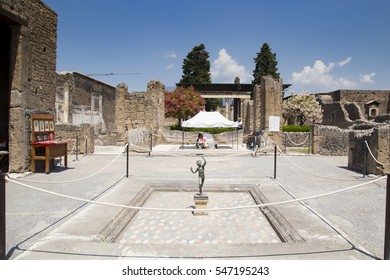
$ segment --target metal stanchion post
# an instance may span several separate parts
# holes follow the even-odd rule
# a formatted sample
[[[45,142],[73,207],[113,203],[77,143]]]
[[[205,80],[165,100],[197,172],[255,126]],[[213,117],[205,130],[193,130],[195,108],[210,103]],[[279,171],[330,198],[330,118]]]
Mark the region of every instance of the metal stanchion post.
[[[238,128],[236,128],[236,132],[237,142],[237,151],[239,148],[239,142],[238,135],[239,137]]]
[[[274,148],[274,179],[276,179],[276,168],[277,154],[277,145],[275,145]]]
[[[89,154],[88,153],[88,142],[86,137],[85,142],[85,155]]]
[[[128,179],[129,175],[129,143],[127,143],[126,148],[126,176]]]
[[[307,136],[308,144],[308,154],[310,154],[310,132],[308,132],[308,138]]]
[[[151,132],[150,135],[150,144],[148,153],[148,157],[151,157],[151,152],[153,148],[153,132]]]
[[[181,149],[184,149],[184,128],[182,128],[182,142]]]
[[[363,145],[363,157],[364,155],[363,162],[363,178],[365,178],[367,169],[367,148],[365,142]]]
[[[5,260],[6,258],[6,188],[5,179],[5,175],[0,169],[0,260]]]
[[[386,203],[385,222],[385,231],[384,250],[384,260],[389,260],[390,258],[390,173],[388,173],[387,176],[386,196]]]
[[[79,138],[77,134],[76,139],[76,162],[78,159],[78,151],[79,147],[78,149],[79,142]]]

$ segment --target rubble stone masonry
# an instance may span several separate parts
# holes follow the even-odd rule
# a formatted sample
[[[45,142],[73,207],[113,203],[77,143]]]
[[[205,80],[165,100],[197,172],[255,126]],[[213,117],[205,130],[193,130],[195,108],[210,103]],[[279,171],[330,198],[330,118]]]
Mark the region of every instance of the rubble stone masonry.
[[[9,27],[11,35],[10,41],[9,66],[3,69],[9,69],[9,73],[5,73],[9,78],[11,92],[4,91],[0,94],[9,95],[10,103],[9,108],[8,139],[9,159],[9,172],[18,172],[28,170],[30,166],[30,157],[31,129],[30,118],[32,114],[41,113],[54,115],[55,90],[56,90],[55,82],[57,34],[57,14],[39,0],[2,0],[0,4],[0,21]]]

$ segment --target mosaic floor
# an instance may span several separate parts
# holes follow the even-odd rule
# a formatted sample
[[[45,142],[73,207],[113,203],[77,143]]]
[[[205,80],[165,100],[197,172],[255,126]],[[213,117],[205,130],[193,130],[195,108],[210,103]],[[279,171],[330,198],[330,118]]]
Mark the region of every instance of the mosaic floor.
[[[139,211],[118,239],[118,243],[169,244],[235,244],[276,243],[281,242],[274,230],[269,224],[266,218],[259,209],[255,208],[246,209],[209,212],[208,216],[193,216],[192,212]],[[143,206],[145,207],[168,208],[189,208],[194,206],[193,193],[187,192],[167,192],[155,191]],[[219,208],[243,206],[256,204],[252,197],[248,192],[208,192],[209,199],[208,208]]]

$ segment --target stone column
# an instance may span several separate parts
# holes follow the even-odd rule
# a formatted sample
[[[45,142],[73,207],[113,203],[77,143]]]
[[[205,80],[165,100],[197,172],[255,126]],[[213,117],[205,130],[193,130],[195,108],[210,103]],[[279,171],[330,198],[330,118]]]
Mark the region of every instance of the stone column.
[[[253,114],[251,122],[252,131],[253,133],[260,130],[261,124],[261,102],[260,85],[255,85],[253,89]]]
[[[147,126],[148,129],[156,130],[157,131],[164,126],[165,114],[165,86],[159,81],[150,81],[147,86],[148,102],[147,101],[148,108],[145,110],[147,111],[146,120],[148,125]]]
[[[115,113],[115,125],[118,133],[120,134],[124,134],[126,129],[125,128],[126,123],[125,112],[126,107],[125,102],[125,97],[128,93],[128,88],[127,84],[123,83],[121,83],[116,87],[115,108],[116,112]],[[130,120],[127,121],[130,122]]]
[[[272,139],[274,141],[279,145],[283,144],[282,143],[282,137],[281,132],[269,132],[269,116],[276,116],[280,117],[280,127],[282,126],[283,122],[282,108],[283,94],[283,87],[281,79],[275,79],[271,76],[264,76],[261,78],[260,91],[260,128],[265,130]]]
[[[228,120],[229,118],[229,98],[225,98],[225,116]]]
[[[261,102],[260,106],[261,108],[260,125],[262,129],[268,131],[269,127],[269,116],[280,116],[280,124],[284,123],[283,122],[282,112],[283,90],[282,80],[276,80],[271,76],[265,76],[261,78],[260,91],[260,96]]]

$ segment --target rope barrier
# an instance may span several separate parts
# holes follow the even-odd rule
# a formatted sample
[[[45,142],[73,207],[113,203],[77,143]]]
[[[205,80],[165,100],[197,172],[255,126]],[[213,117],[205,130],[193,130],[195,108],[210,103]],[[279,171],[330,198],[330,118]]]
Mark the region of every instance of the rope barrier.
[[[193,155],[184,155],[186,154],[179,155],[166,152],[158,151],[154,150],[150,150],[146,148],[132,144],[129,145],[132,147],[134,147],[138,149],[143,150],[146,152],[153,152],[153,154],[157,154],[169,156],[174,157],[180,157],[184,158],[193,157]],[[221,158],[237,157],[245,155],[248,155],[252,152],[248,150],[249,151],[247,151],[240,153],[236,153],[236,151],[233,155],[229,154],[231,155],[214,156],[216,157]],[[204,151],[208,149],[204,149],[202,150],[195,150],[198,151]],[[180,152],[182,152],[181,150]]]
[[[123,151],[122,151],[107,165],[96,172],[85,177],[80,178],[71,180],[61,181],[44,181],[32,180],[28,180],[20,178],[17,179],[20,181],[22,181],[35,183],[39,183],[58,184],[71,183],[79,181],[85,180],[94,176],[98,174],[107,168],[115,162],[122,154],[126,149],[128,144],[126,144]]]
[[[326,193],[319,195],[315,195],[297,199],[294,199],[277,202],[260,204],[243,206],[232,207],[218,208],[195,209],[181,208],[160,208],[148,207],[136,206],[122,205],[118,204],[93,201],[86,199],[79,198],[50,191],[28,185],[14,180],[6,176],[6,181],[31,189],[45,193],[65,198],[98,205],[115,207],[119,208],[140,210],[157,211],[184,212],[191,211],[225,211],[245,209],[256,208],[261,208],[266,207],[286,204],[296,202],[324,197],[351,190],[370,184],[383,180],[387,176],[384,176],[368,182],[366,182],[339,190]]]
[[[300,166],[291,160],[287,155],[282,152],[278,146],[277,147],[277,148],[282,155],[291,163],[301,170],[306,173],[317,177],[320,178],[332,180],[345,181],[356,181],[356,179],[348,179],[332,177],[320,175],[309,171]]]
[[[383,166],[390,166],[390,164],[385,164],[378,161],[374,156],[369,146],[367,141],[364,141],[367,148],[371,156],[374,160],[375,162]]]
[[[292,144],[297,146],[301,146],[305,144],[309,138],[309,135],[306,136],[306,138],[302,143],[298,144],[291,140],[291,139],[288,133],[286,133],[287,136],[289,140]]]

